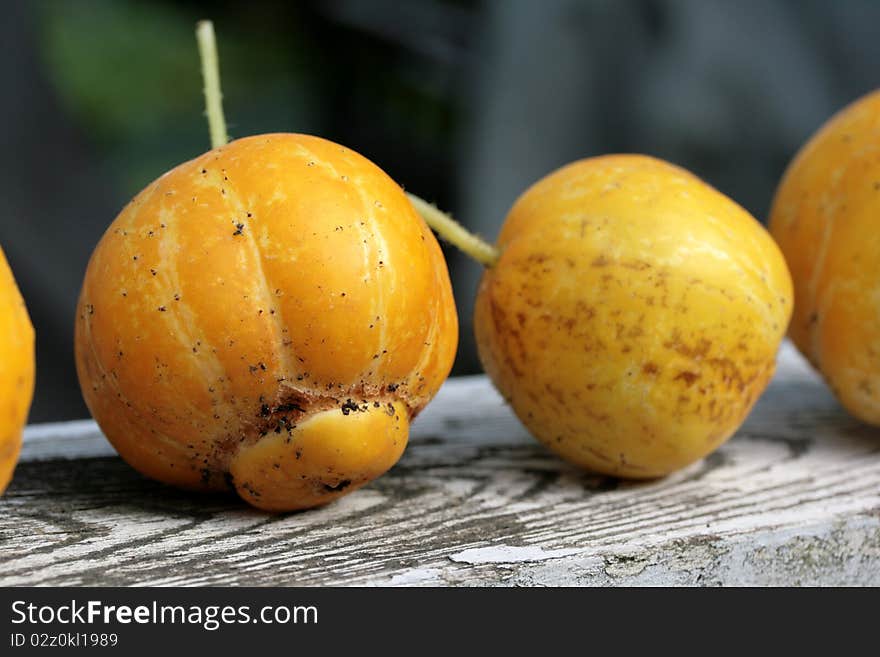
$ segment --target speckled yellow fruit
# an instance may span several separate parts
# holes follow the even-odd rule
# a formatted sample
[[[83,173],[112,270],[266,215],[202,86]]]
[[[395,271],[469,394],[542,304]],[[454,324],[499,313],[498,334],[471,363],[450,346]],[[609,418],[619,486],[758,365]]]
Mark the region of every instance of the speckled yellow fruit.
[[[858,419],[880,426],[880,90],[855,102],[832,118],[809,140],[790,165],[778,189],[771,213],[770,228],[786,258],[794,280],[795,306],[790,335],[803,354],[819,369],[843,405]]]
[[[0,494],[6,489],[12,477],[20,449],[22,432],[32,400],[35,371],[34,342],[34,331],[23,300],[20,294],[2,249],[0,249]]]
[[[291,133],[248,137],[209,152],[163,175],[137,196],[111,225],[91,257],[79,302],[76,329],[76,359],[83,395],[98,424],[125,460],[149,477],[189,489],[220,490],[232,486],[247,502],[267,510],[295,510],[323,504],[380,476],[398,460],[406,445],[410,421],[434,395],[451,369],[457,342],[457,321],[447,269],[437,242],[400,189],[382,170],[355,152],[319,138]]]
[[[510,212],[499,237],[500,260],[483,275],[476,306],[475,329],[480,355],[487,372],[532,434],[564,458],[589,470],[630,478],[650,478],[667,474],[707,455],[737,430],[774,373],[777,350],[789,320],[792,304],[791,281],[782,256],[767,232],[743,208],[681,168],[643,155],[613,155],[577,161],[547,176],[521,195]]]

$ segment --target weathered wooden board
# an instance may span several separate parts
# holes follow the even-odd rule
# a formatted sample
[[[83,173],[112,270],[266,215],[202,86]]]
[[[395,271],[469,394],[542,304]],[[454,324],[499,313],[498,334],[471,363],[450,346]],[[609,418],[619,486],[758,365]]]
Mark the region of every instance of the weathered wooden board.
[[[119,460],[91,421],[29,427],[15,480],[0,502],[0,585],[224,585],[326,585],[845,584],[880,584],[880,432],[849,418],[790,346],[783,347],[777,377],[739,434],[705,461],[659,482],[629,483],[577,472],[531,440],[483,376],[450,381],[416,424],[411,444],[401,463],[382,479],[326,508],[290,515],[269,515],[254,511],[232,498],[185,494],[144,479]]]

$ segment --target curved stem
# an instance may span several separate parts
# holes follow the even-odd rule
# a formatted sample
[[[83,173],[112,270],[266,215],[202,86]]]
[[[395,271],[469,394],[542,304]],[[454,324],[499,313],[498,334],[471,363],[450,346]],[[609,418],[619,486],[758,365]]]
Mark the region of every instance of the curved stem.
[[[406,194],[418,213],[430,227],[442,238],[487,267],[492,267],[497,261],[500,255],[498,249],[478,236],[470,232],[457,222],[449,215],[441,211],[437,207],[410,193]]]
[[[222,104],[222,95],[220,85],[219,64],[214,29],[211,21],[204,20],[198,22],[196,28],[196,34],[201,62],[206,108],[212,149],[227,144],[228,138]]]

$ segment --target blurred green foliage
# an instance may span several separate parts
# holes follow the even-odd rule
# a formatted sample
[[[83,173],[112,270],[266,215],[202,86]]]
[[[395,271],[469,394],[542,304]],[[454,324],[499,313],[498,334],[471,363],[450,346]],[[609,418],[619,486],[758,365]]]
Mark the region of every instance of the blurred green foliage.
[[[56,0],[45,5],[45,54],[49,71],[58,90],[79,121],[83,122],[93,137],[110,143],[132,133],[152,133],[170,121],[194,112],[198,107],[199,73],[189,20],[180,11],[161,5],[92,0],[88,11],[83,11],[82,4]]]
[[[48,1],[40,5],[41,48],[47,71],[64,107],[102,157],[105,173],[115,178],[113,185],[126,198],[175,165],[208,149],[208,132],[203,116],[202,86],[194,29],[196,21],[207,16],[192,5],[112,0]],[[312,82],[305,73],[302,41],[297,38],[295,20],[267,31],[265,21],[257,31],[237,21],[224,21],[222,13],[215,21],[219,40],[224,93],[232,136],[259,132],[303,129],[309,122],[307,102]]]

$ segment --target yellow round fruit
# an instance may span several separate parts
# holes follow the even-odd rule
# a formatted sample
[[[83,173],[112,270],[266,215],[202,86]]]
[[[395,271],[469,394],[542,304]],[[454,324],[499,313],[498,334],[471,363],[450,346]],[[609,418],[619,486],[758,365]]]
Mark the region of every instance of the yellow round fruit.
[[[93,253],[83,284],[76,326],[76,358],[83,395],[98,424],[125,460],[147,476],[184,488],[207,490],[235,489],[249,504],[268,510],[294,510],[326,503],[380,476],[399,459],[407,442],[410,420],[428,403],[450,371],[457,343],[457,321],[448,273],[439,245],[401,190],[381,169],[355,152],[319,138],[291,133],[247,137],[213,150],[168,172],[142,191],[113,222]]]
[[[827,122],[806,144],[791,163],[777,191],[771,214],[770,228],[788,262],[794,282],[795,304],[790,334],[796,345],[822,374],[843,405],[858,419],[880,426],[880,91],[876,91],[847,107]]]
[[[4,254],[0,248],[0,494],[4,491],[11,480],[21,446],[22,432],[32,400],[35,373],[34,332],[26,308]]]
[[[647,156],[613,155],[577,161],[538,181],[518,199],[506,219],[497,244],[501,257],[483,275],[475,310],[475,334],[484,367],[529,431],[568,461],[593,471],[632,478],[649,478],[665,475],[710,453],[737,430],[770,380],[792,308],[791,281],[784,260],[769,234],[740,206],[683,169]]]

